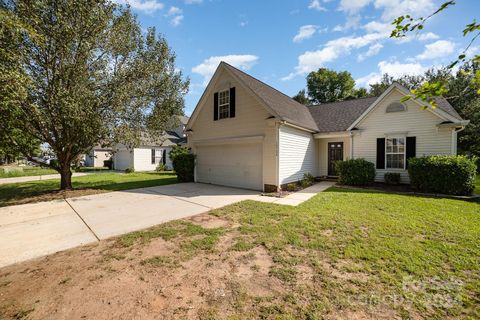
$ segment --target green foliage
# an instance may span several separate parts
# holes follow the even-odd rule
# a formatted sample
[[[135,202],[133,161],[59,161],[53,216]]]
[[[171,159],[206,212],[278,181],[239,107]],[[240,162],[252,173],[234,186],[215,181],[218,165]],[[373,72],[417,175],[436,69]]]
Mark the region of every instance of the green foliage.
[[[28,156],[29,151],[23,140],[47,142],[60,162],[58,168],[62,175],[61,188],[71,188],[70,164],[94,145],[121,142],[129,146],[137,145],[143,132],[162,133],[173,116],[181,114],[184,104],[183,97],[189,85],[175,66],[175,56],[164,38],[156,34],[155,28],[143,32],[130,7],[124,7],[112,1],[95,0],[91,1],[64,0],[60,1],[34,0],[12,0],[3,5],[2,12],[21,26],[28,26],[29,30],[15,33],[18,28],[12,28],[2,35],[2,49],[11,54],[4,60],[0,57],[0,74],[10,75],[5,81],[11,81],[13,86],[1,89],[8,91],[0,108],[3,123],[4,117],[10,132],[17,129],[18,135],[9,135],[12,145]]]
[[[400,173],[388,172],[384,174],[384,180],[386,184],[395,185],[401,184],[400,183],[401,176]]]
[[[355,82],[350,73],[346,71],[338,72],[325,68],[321,68],[316,71],[311,72],[307,77],[307,87],[309,100],[314,104],[325,103],[345,100],[364,96],[367,92],[363,90],[358,91],[354,89]]]
[[[136,170],[132,167],[127,167],[129,168],[125,169],[125,173],[130,174],[130,173],[134,173],[135,171]]]
[[[471,195],[475,187],[476,165],[476,158],[469,158],[465,156],[429,156],[427,157],[413,158],[409,160],[409,165],[408,170],[412,186],[420,191],[425,192],[459,195]]]
[[[305,89],[301,89],[296,95],[292,97],[292,99],[304,105],[308,105],[310,104],[310,100],[307,95]]]
[[[192,153],[178,153],[173,157],[172,162],[175,173],[176,171],[177,177],[179,182],[190,182],[194,181],[194,177],[195,157]]]
[[[290,192],[292,192],[296,191],[298,187],[296,183],[288,183],[286,186],[286,190]]]
[[[156,171],[162,172],[163,171],[167,171],[167,169],[168,169],[166,165],[162,163],[159,163],[156,168]]]
[[[405,37],[410,32],[421,31],[428,20],[432,17],[452,6],[455,5],[455,1],[446,1],[436,10],[427,17],[423,17],[415,18],[409,15],[401,16],[397,17],[392,23],[395,27],[390,36],[392,38],[398,38]],[[441,80],[440,81],[423,83],[420,87],[412,91],[413,96],[412,97],[429,103],[433,108],[437,107],[436,102],[434,98],[442,95],[448,92],[445,81]],[[466,48],[461,52],[455,60],[448,65],[447,69],[452,70],[458,63],[480,63],[480,55],[476,55],[471,58],[467,58],[467,51],[480,35],[480,24],[474,21],[466,26],[463,31],[463,36],[465,37],[473,33],[474,34]],[[471,82],[473,84],[480,85],[480,71],[473,74]],[[480,96],[480,88],[475,92]]]
[[[169,152],[169,156],[172,162],[176,157],[177,156],[183,154],[189,154],[190,152],[189,148],[182,146],[173,146],[172,150]]]
[[[336,170],[339,176],[339,183],[346,185],[366,185],[370,184],[374,182],[375,174],[375,169],[374,164],[365,160],[365,159],[360,158],[358,159],[353,159],[342,161],[337,161],[335,165],[336,166]]]
[[[314,184],[315,180],[315,178],[310,173],[306,173],[303,175],[303,179],[300,182],[300,184],[302,188],[306,188]]]

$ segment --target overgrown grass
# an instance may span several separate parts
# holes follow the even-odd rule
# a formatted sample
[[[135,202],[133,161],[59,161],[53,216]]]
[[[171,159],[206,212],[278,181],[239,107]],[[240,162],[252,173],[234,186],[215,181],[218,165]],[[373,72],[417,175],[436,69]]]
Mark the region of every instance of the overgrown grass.
[[[275,261],[270,273],[288,285],[282,304],[269,315],[285,317],[307,318],[336,310],[355,309],[367,307],[377,307],[382,304],[406,318],[420,314],[424,317],[440,319],[447,317],[480,318],[480,204],[446,199],[437,199],[331,188],[298,207],[289,207],[251,201],[246,201],[213,211],[214,215],[232,220],[240,224],[242,242],[238,249],[247,248],[253,245],[263,245]],[[298,283],[296,268],[303,265],[311,269],[314,275],[312,282]],[[454,298],[452,305],[447,301],[436,301],[437,297]],[[260,303],[263,309],[271,306],[266,300]],[[396,304],[391,300],[392,296],[403,301]],[[411,283],[418,285],[408,292]],[[245,239],[251,239],[251,244],[245,243]]]
[[[129,174],[115,173],[103,173],[93,174],[86,176],[72,178],[73,187],[78,190],[64,194],[56,192],[59,188],[59,179],[26,182],[0,185],[0,207],[10,205],[30,202],[50,200],[79,195],[140,188],[176,183],[177,182],[176,175],[169,173],[145,172],[141,172]]]
[[[33,176],[47,175],[51,174],[55,174],[59,173],[56,170],[48,168],[32,167],[24,166],[26,167],[20,167],[19,166],[17,170],[6,172],[2,169],[4,168],[0,168],[0,178],[10,178],[14,177]]]
[[[477,175],[476,177],[476,181],[474,193],[477,194],[479,194],[480,196],[480,175]]]

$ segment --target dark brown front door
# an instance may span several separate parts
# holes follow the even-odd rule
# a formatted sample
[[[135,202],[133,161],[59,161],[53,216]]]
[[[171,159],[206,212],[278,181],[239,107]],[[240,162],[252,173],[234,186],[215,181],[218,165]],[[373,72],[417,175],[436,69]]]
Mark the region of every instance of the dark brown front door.
[[[343,142],[330,142],[332,143],[328,143],[328,175],[331,176],[336,176],[335,162],[341,160],[343,160]]]

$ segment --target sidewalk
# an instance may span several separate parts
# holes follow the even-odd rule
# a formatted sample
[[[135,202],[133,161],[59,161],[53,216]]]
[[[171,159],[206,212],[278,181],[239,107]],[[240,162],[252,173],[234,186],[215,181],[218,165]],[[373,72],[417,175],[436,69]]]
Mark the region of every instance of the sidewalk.
[[[58,179],[60,178],[60,174],[48,174],[50,175],[30,176],[15,177],[9,178],[0,178],[0,184],[18,183],[22,182],[37,181],[41,180]],[[72,177],[78,177],[93,174],[90,172],[86,173],[74,173],[73,172]]]

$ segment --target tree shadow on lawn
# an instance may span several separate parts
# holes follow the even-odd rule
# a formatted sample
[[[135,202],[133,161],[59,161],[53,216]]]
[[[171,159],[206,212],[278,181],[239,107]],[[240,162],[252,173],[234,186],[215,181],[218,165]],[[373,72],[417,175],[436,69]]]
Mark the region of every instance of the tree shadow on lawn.
[[[123,181],[115,176],[107,177],[107,173],[101,173],[95,176],[75,177],[72,178],[74,190],[64,191],[59,190],[59,179],[53,179],[49,180],[0,185],[0,207],[5,206],[60,199],[102,193],[107,192],[149,187],[177,183],[177,179],[172,173],[166,172],[157,173],[153,172],[150,173],[142,173],[138,180],[134,180],[139,174],[122,174],[122,178],[132,180]],[[159,176],[158,180],[149,176]],[[141,179],[142,176],[148,178],[144,180]]]

